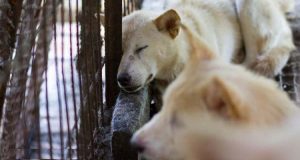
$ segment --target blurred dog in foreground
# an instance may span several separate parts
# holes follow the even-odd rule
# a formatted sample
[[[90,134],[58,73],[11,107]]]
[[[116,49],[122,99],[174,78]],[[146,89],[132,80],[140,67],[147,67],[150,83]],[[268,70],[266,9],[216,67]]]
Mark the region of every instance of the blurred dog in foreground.
[[[299,113],[297,118],[291,118],[275,126],[257,129],[257,128],[242,126],[233,122],[226,122],[207,115],[202,115],[201,121],[194,122],[186,121],[181,121],[181,126],[175,126],[170,132],[170,138],[162,136],[150,140],[150,144],[146,143],[149,141],[142,142],[145,146],[139,148],[141,152],[147,159],[164,160],[300,160],[300,154],[299,150],[300,144],[300,124]],[[162,148],[155,148],[159,145],[163,145]],[[167,140],[159,139],[160,138],[167,138]],[[164,133],[155,133],[159,135]],[[135,138],[133,141],[137,141]]]
[[[215,57],[211,50],[201,40],[194,37],[191,32],[188,32],[189,42],[192,46],[190,50],[190,58],[184,70],[172,84],[167,89],[163,99],[164,104],[161,111],[148,123],[136,132],[132,139],[132,142],[146,158],[156,160],[181,160],[185,159],[190,160],[258,160],[267,160],[270,156],[272,160],[294,160],[292,154],[290,159],[284,157],[280,159],[279,152],[281,145],[288,147],[289,138],[294,138],[290,130],[285,130],[283,126],[281,129],[270,129],[278,127],[288,118],[300,111],[289,98],[285,92],[281,91],[273,81],[253,73],[240,66],[229,64]],[[300,135],[295,137],[298,142],[300,147]],[[279,131],[284,133],[274,133],[267,130]],[[291,152],[285,148],[282,152]],[[300,126],[296,132],[300,133]],[[269,143],[273,143],[274,138],[274,147]],[[281,140],[286,143],[280,144]]]
[[[187,146],[181,148],[186,160],[258,160],[300,160],[300,154],[299,150],[300,144],[300,117],[299,113],[297,118],[291,118],[277,126],[268,128],[255,130],[254,128],[241,128],[233,124],[229,125],[211,121],[208,120],[208,123],[204,124],[206,121],[201,122],[196,130],[190,130],[185,133],[184,131],[180,133],[187,137],[178,141],[183,146]]]

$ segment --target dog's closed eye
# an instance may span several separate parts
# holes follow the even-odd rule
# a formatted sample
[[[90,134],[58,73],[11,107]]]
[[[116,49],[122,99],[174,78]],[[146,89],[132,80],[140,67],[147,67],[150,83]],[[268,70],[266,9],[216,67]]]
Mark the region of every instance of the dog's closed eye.
[[[138,54],[142,51],[148,47],[148,45],[146,45],[144,46],[139,48],[135,50],[135,53]]]

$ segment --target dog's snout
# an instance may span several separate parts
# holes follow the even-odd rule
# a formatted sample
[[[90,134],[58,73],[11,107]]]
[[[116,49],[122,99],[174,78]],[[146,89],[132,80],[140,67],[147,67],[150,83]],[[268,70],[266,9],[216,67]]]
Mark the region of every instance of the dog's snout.
[[[122,86],[129,86],[130,85],[131,77],[128,73],[120,73],[122,74],[118,75],[117,79],[118,83]]]
[[[134,149],[140,153],[142,153],[145,149],[145,147],[143,143],[136,138],[132,138],[130,142],[132,147],[134,148],[132,149]]]

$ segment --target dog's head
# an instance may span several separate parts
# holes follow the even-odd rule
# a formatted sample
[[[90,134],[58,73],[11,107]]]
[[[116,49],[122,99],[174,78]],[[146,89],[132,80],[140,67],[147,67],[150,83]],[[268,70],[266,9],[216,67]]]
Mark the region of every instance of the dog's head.
[[[247,117],[247,110],[241,111],[242,107],[236,104],[241,102],[234,101],[236,94],[231,92],[232,90],[225,84],[223,80],[217,78],[213,78],[206,81],[200,85],[196,85],[202,81],[197,78],[184,78],[180,76],[168,88],[164,97],[164,104],[161,111],[148,123],[135,133],[132,139],[132,142],[143,155],[147,159],[163,160],[167,159],[178,160],[186,159],[190,155],[185,155],[186,153],[183,144],[181,144],[182,140],[193,134],[187,131],[194,132],[193,128],[198,127],[198,122],[206,121],[207,117],[215,117],[218,119],[223,119],[231,121],[238,119],[244,121]]]
[[[254,128],[238,124],[234,122],[230,123],[221,120],[213,116],[210,116],[206,114],[198,114],[184,115],[187,116],[192,116],[189,120],[173,114],[173,117],[163,119],[158,116],[148,124],[131,139],[133,144],[139,143],[144,145],[137,147],[146,159],[152,160],[227,160],[263,160],[267,159],[278,160],[298,160],[300,155],[297,149],[300,145],[299,112],[294,115],[286,117],[286,119],[275,125],[261,128]],[[192,118],[196,116],[201,116],[201,121],[198,119]]]
[[[186,159],[187,155],[183,148],[186,147],[180,142],[191,135],[197,136],[194,128],[197,128],[199,122],[207,121],[209,117],[230,123],[237,123],[238,125],[259,127],[277,124],[279,122],[288,115],[298,110],[293,103],[284,92],[279,90],[274,82],[263,77],[257,76],[241,67],[225,63],[216,59],[212,60],[203,60],[203,54],[195,54],[190,60],[183,71],[173,83],[168,88],[165,93],[163,100],[164,104],[161,111],[148,123],[133,135],[132,142],[146,158],[159,160],[170,159],[175,160]],[[206,52],[209,50],[197,49],[197,44],[195,52]]]
[[[185,159],[189,156],[182,143],[182,140],[192,135],[197,136],[195,132],[199,122],[208,121],[205,117],[209,117],[230,123],[235,123],[242,126],[257,127],[272,125],[279,123],[283,118],[297,110],[293,103],[289,100],[285,94],[278,94],[276,89],[272,89],[265,91],[256,88],[252,90],[256,83],[261,83],[261,81],[248,81],[240,83],[245,79],[225,77],[212,77],[202,81],[200,77],[194,79],[192,76],[182,77],[192,73],[185,72],[176,79],[167,90],[164,99],[164,104],[161,111],[148,123],[135,133],[132,139],[132,142],[146,158],[150,159],[161,160],[167,159],[178,160]],[[244,76],[238,72],[235,72],[236,76]],[[276,86],[272,84],[273,88]]]
[[[137,11],[123,18],[122,23],[122,43],[123,55],[119,67],[117,77],[119,86],[126,91],[131,92],[137,91],[146,85],[163,72],[168,72],[163,71],[175,61],[177,57],[173,52],[175,48],[175,40],[179,33],[180,23],[180,18],[175,10],[170,10],[160,15],[146,11]]]

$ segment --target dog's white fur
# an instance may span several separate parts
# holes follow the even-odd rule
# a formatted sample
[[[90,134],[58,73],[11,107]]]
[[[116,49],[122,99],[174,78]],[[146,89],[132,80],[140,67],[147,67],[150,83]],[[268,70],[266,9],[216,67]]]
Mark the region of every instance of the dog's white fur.
[[[123,34],[122,42],[123,46],[123,56],[119,68],[119,74],[124,72],[129,73],[132,77],[132,86],[136,86],[137,90],[145,85],[154,78],[160,80],[171,82],[181,71],[188,57],[189,44],[186,38],[186,33],[181,29],[180,24],[184,24],[190,30],[201,37],[210,47],[214,51],[219,54],[222,59],[227,62],[230,62],[235,55],[238,54],[241,44],[241,38],[238,24],[236,20],[235,12],[230,1],[217,0],[219,1],[192,1],[183,5],[178,5],[175,9],[165,13],[164,15],[148,11],[138,11],[130,15],[123,18],[123,26],[122,30]],[[169,32],[166,28],[167,23],[172,23],[177,22],[179,23],[173,27],[178,27],[178,33],[172,37],[170,36]],[[144,46],[149,46],[140,53],[135,53],[137,49]],[[161,24],[154,23],[161,18],[162,20]],[[194,3],[198,4],[195,7]]]
[[[198,126],[190,129],[192,130],[181,130],[178,134],[187,138],[178,139],[178,144],[181,144],[180,152],[185,154],[184,159],[191,160],[205,160],[209,159],[218,160],[300,160],[300,153],[298,150],[300,146],[300,139],[299,114],[296,114],[285,121],[279,124],[275,128],[274,126],[262,129],[256,129],[244,127],[239,127],[233,124],[228,124],[212,119],[208,119],[198,123]]]
[[[274,81],[252,73],[241,66],[227,63],[213,56],[210,52],[209,48],[203,42],[193,38],[192,34],[189,34],[191,47],[191,56],[184,70],[172,84],[168,87],[164,96],[164,103],[161,111],[155,115],[153,119],[135,133],[132,139],[133,143],[143,147],[143,154],[146,158],[156,160],[180,160],[184,159],[191,160],[205,160],[209,159],[220,160],[240,160],[243,152],[239,152],[234,155],[235,148],[247,153],[246,147],[250,149],[245,160],[264,160],[265,157],[261,158],[260,152],[256,151],[254,146],[246,138],[256,139],[247,134],[251,131],[268,129],[277,127],[287,119],[297,113],[299,114],[299,109],[289,98],[286,93],[278,88]],[[243,138],[247,140],[240,139],[242,134],[235,134],[240,130],[247,135]],[[257,147],[261,147],[270,142],[266,141]],[[229,141],[230,138],[235,139],[233,142]],[[226,148],[232,145],[234,149]],[[257,155],[250,155],[254,153]]]
[[[277,128],[288,117],[300,111],[287,96],[284,92],[279,90],[271,80],[267,80],[261,77],[256,77],[237,66],[231,67],[224,65],[214,65],[220,62],[213,62],[211,66],[209,62],[203,62],[203,67],[197,67],[184,71],[168,88],[164,97],[164,104],[161,111],[152,118],[152,120],[135,133],[132,140],[144,147],[143,155],[150,160],[179,160],[183,159],[192,160],[205,160],[216,154],[204,154],[207,152],[216,152],[218,155],[225,154],[230,157],[227,159],[215,159],[218,160],[231,160],[236,148],[239,148],[246,153],[248,146],[251,152],[256,153],[256,151],[251,151],[254,147],[248,144],[247,138],[260,141],[261,140],[246,135],[250,132],[271,127]],[[231,127],[226,127],[227,125],[232,126],[238,130],[241,128],[246,128],[244,140],[231,134]],[[255,155],[248,154],[249,160],[266,160],[257,158]],[[237,150],[237,155],[240,157],[233,160],[238,160],[243,154]],[[237,138],[237,143],[229,141],[230,138]],[[218,130],[219,126],[225,127],[225,132]],[[195,78],[190,77],[193,74],[198,74]],[[209,74],[205,74],[207,71],[216,73]],[[224,153],[222,152],[224,148],[229,149]],[[211,132],[217,132],[209,137]],[[230,102],[236,105],[231,106]],[[216,141],[216,137],[221,139]]]
[[[295,5],[295,0],[274,0],[279,6],[282,12],[286,13],[290,13],[294,11],[295,7],[296,3]]]
[[[183,131],[178,134],[185,134],[186,138],[178,139],[179,143],[183,146],[181,152],[185,153],[187,160],[205,160],[209,159],[218,160],[300,160],[300,154],[299,150],[300,144],[300,124],[299,113],[278,124],[275,128],[274,126],[262,129],[255,129],[240,127],[230,124],[225,124],[211,119],[207,121],[199,122],[198,127],[194,127],[192,132],[190,131]]]
[[[285,16],[281,10],[287,12],[292,9],[293,4],[292,1],[282,1],[277,0],[278,3],[281,4],[282,8],[278,7],[279,5],[272,0],[236,0],[237,7],[239,11],[239,18],[241,23],[242,33],[244,39],[246,51],[246,57],[243,63],[246,66],[266,76],[272,77],[280,72],[287,62],[291,51],[295,49],[292,37],[292,33]]]
[[[188,58],[188,51],[190,46],[187,40],[185,31],[181,29],[181,24],[196,35],[205,42],[214,53],[225,62],[231,62],[238,59],[241,52],[242,44],[242,38],[244,38],[246,50],[246,57],[243,64],[252,69],[267,76],[272,76],[279,73],[289,57],[289,52],[294,48],[290,29],[283,14],[292,10],[293,0],[235,0],[216,0],[212,1],[200,0],[179,0],[168,6],[174,9],[161,13],[146,11],[137,11],[123,18],[122,23],[122,34],[123,56],[119,68],[118,75],[125,73],[129,74],[131,79],[129,87],[119,85],[122,89],[135,92],[155,79],[164,84],[159,90],[164,91],[164,86],[173,80],[181,71]],[[234,3],[236,3],[238,14],[235,11]]]

